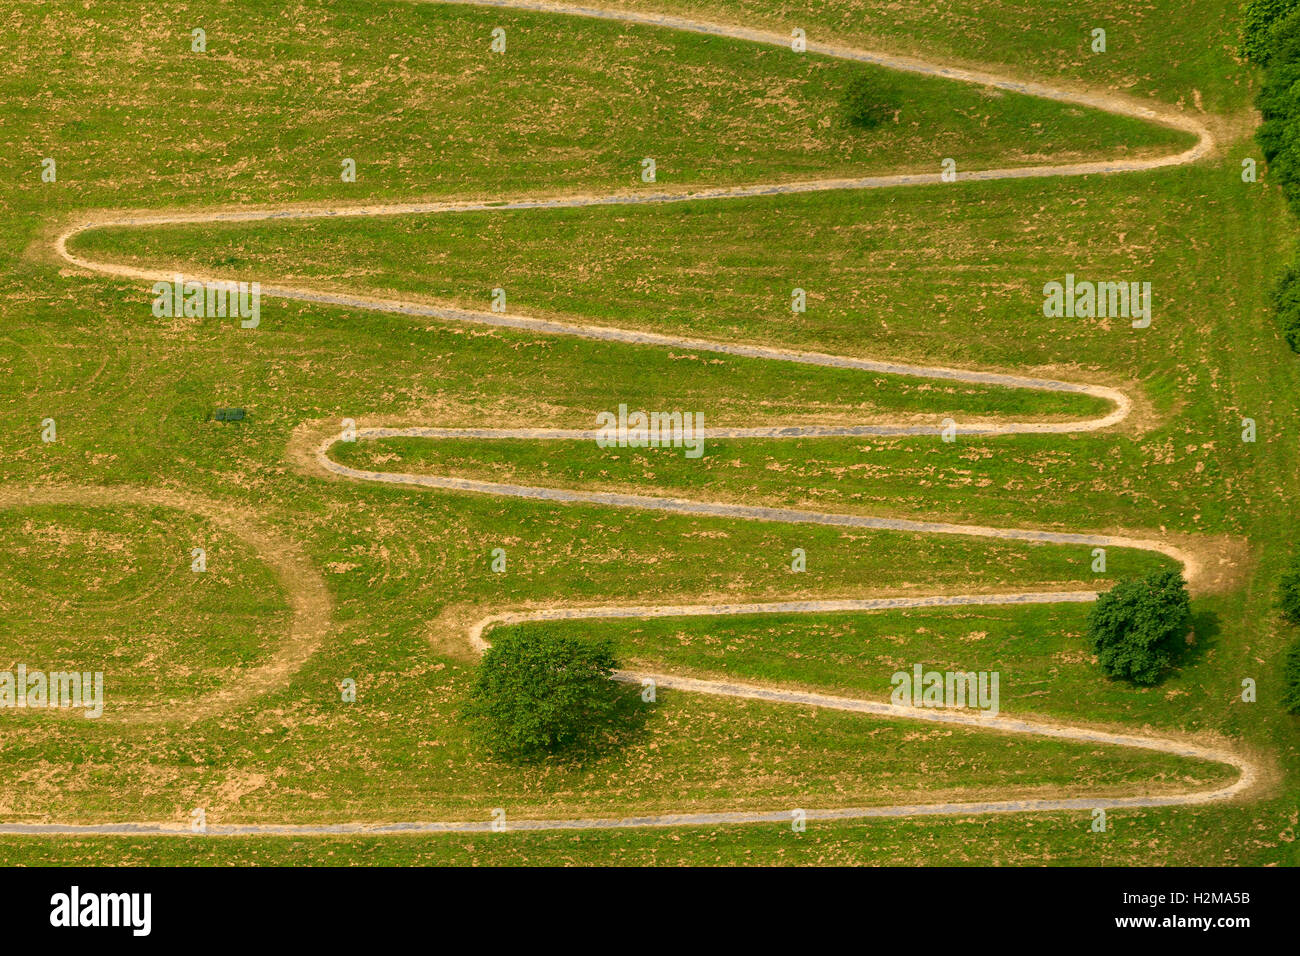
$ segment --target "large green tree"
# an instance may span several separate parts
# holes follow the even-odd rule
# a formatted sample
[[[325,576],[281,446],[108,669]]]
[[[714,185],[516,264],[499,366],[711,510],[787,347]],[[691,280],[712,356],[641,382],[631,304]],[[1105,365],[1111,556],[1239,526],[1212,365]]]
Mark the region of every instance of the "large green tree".
[[[1089,635],[1102,670],[1109,675],[1124,678],[1143,685],[1154,684],[1172,662],[1177,648],[1188,632],[1191,624],[1190,598],[1182,574],[1172,570],[1153,572],[1146,577],[1122,581],[1100,596],[1093,608],[1089,621]]]
[[[516,759],[532,759],[599,743],[609,734],[625,690],[611,678],[618,666],[610,642],[587,640],[535,627],[526,629],[515,627],[493,632],[491,647],[485,652],[470,694],[471,699],[466,711],[480,742],[499,755]]]

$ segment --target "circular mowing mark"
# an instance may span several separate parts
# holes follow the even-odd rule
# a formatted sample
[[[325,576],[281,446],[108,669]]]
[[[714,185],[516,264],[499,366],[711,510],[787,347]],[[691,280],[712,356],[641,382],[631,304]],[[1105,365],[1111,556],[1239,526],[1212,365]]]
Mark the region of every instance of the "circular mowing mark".
[[[181,563],[175,541],[146,543],[140,524],[132,528],[109,529],[88,523],[92,511],[73,516],[65,509],[54,511],[15,508],[0,516],[0,535],[10,540],[0,551],[0,608],[15,614],[19,597],[64,610],[91,608],[101,612],[132,607],[154,596],[175,577]],[[164,526],[155,516],[142,529],[150,539],[162,539]],[[165,564],[161,557],[169,550],[176,553],[173,561]]]
[[[0,337],[0,376],[4,376],[7,386],[15,397],[23,390],[18,383],[34,383],[37,387],[27,387],[27,393],[39,392],[42,397],[57,397],[84,391],[97,383],[107,368],[110,355],[106,350],[95,349],[99,361],[92,357],[89,363],[79,363],[76,358],[77,348],[58,344],[52,341],[54,334],[38,326],[35,330],[24,330],[42,340],[39,344],[27,345],[10,336]]]
[[[180,704],[150,704],[133,706],[125,712],[114,712],[109,701],[101,719],[131,723],[189,723],[217,714],[284,685],[321,643],[327,631],[332,600],[321,576],[295,543],[263,525],[256,515],[242,507],[184,492],[131,486],[0,486],[0,510],[36,507],[115,509],[123,508],[164,507],[198,515],[238,541],[275,574],[290,610],[288,633],[266,660],[244,670],[209,694]],[[178,561],[187,556],[178,553]]]

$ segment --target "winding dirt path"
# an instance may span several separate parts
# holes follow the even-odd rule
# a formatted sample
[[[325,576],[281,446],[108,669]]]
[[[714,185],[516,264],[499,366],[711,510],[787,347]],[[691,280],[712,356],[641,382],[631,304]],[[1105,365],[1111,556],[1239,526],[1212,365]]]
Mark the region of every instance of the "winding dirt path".
[[[810,820],[1191,805],[1226,800],[1250,791],[1262,774],[1253,762],[1228,746],[963,711],[913,708],[854,698],[653,673],[621,672],[617,679],[690,692],[820,708],[1164,753],[1227,764],[1239,772],[1231,785],[1178,794],[995,801],[805,810]],[[995,386],[1089,395],[1109,402],[1110,412],[1098,418],[1060,422],[965,422],[956,428],[962,434],[1074,433],[1115,427],[1131,413],[1130,397],[1111,387],[984,371],[923,366],[684,337],[285,286],[262,286],[264,296],[651,347],[689,349],[751,358]],[[572,504],[585,504],[767,522],[814,524],[1079,546],[1133,548],[1161,553],[1179,562],[1193,587],[1201,583],[1210,561],[1192,547],[1149,538],[965,525],[629,494],[515,485],[435,475],[367,471],[339,464],[328,454],[341,435],[317,436],[307,462],[322,476]],[[169,281],[172,273],[88,259],[68,250],[75,236],[99,228],[632,205],[939,184],[937,172],[717,188],[529,199],[501,202],[427,202],[219,210],[157,215],[146,212],[94,217],[75,223],[55,238],[55,252],[67,263],[91,272],[146,282]],[[1205,125],[1167,106],[1097,93],[1062,89],[914,59],[809,41],[808,52],[987,86],[1146,120],[1195,134],[1196,144],[1183,152],[1151,158],[957,172],[957,182],[1138,172],[1193,162],[1214,150],[1214,139]],[[1098,596],[1092,590],[667,606],[558,607],[502,613],[479,620],[470,628],[469,641],[481,653],[493,628],[532,620],[884,611],[891,608],[1091,602]],[[535,11],[648,25],[787,47],[790,38],[765,31],[656,14],[520,0],[416,0]],[[791,821],[790,809],[767,812],[729,811],[629,817],[508,821],[510,830],[570,830]],[[234,835],[386,834],[487,831],[498,828],[484,820],[452,822],[209,825],[206,833]],[[770,438],[937,434],[941,426],[867,423],[859,425],[704,429],[703,438]],[[399,437],[547,440],[596,438],[595,430],[414,427],[359,429],[356,440]],[[0,824],[0,833],[51,834],[188,834],[183,823],[78,824]],[[217,282],[229,277],[190,275],[186,278]]]

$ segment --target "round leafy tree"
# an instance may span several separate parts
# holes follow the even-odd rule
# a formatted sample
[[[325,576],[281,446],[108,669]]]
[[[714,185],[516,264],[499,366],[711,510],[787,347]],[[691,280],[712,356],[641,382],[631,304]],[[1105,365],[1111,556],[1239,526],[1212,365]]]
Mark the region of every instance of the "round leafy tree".
[[[1108,675],[1124,678],[1143,685],[1154,684],[1171,662],[1179,642],[1188,632],[1191,620],[1190,599],[1181,573],[1165,569],[1141,578],[1122,581],[1098,598],[1089,618],[1089,634],[1102,669]]]
[[[851,126],[861,129],[873,129],[892,118],[894,109],[887,96],[883,94],[874,78],[866,75],[859,75],[850,81],[842,96],[842,106],[846,122]]]
[[[499,755],[515,759],[533,759],[598,743],[608,735],[624,694],[612,677],[617,665],[610,642],[586,640],[534,627],[526,631],[517,627],[493,632],[493,644],[484,655],[470,693],[467,713],[481,742]]]

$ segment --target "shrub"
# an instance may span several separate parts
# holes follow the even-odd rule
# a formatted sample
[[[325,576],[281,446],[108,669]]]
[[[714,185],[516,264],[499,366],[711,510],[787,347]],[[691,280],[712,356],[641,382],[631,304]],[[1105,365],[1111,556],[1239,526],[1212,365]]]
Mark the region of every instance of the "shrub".
[[[1242,36],[1240,51],[1243,56],[1261,63],[1268,62],[1271,44],[1271,35],[1276,25],[1297,7],[1300,0],[1249,0],[1243,7]]]
[[[1279,598],[1278,603],[1284,617],[1292,624],[1300,625],[1300,550],[1293,555],[1287,568],[1282,575],[1279,585]]]
[[[1089,617],[1089,633],[1103,673],[1144,685],[1154,684],[1171,663],[1179,641],[1187,634],[1191,619],[1190,599],[1181,573],[1166,569],[1141,578],[1122,581],[1100,596]]]
[[[1256,132],[1256,138],[1269,165],[1270,177],[1279,184],[1293,211],[1300,209],[1300,8],[1276,26],[1271,35],[1270,59],[1256,103],[1263,121]]]
[[[1285,340],[1293,351],[1300,352],[1300,271],[1293,265],[1283,275],[1274,294],[1274,305]],[[1300,624],[1300,618],[1295,622]]]
[[[895,110],[888,97],[882,93],[873,77],[865,75],[858,75],[847,85],[842,97],[842,107],[846,121],[849,125],[862,129],[872,129],[880,125],[893,117]]]
[[[1255,37],[1254,57],[1267,63],[1263,84],[1256,100],[1262,119],[1255,136],[1269,167],[1269,178],[1277,183],[1293,213],[1300,211],[1300,0],[1254,0],[1246,7],[1247,38]],[[1282,277],[1274,293],[1274,305],[1284,338],[1293,351],[1300,352],[1300,269],[1293,265]]]
[[[609,641],[589,641],[540,629],[507,628],[493,634],[493,646],[484,654],[465,709],[480,742],[498,755],[515,759],[534,759],[558,752],[591,746],[607,736],[624,694],[621,686],[611,679],[617,664]]]
[[[1294,714],[1300,714],[1300,641],[1295,641],[1290,648],[1285,659],[1283,676],[1284,680],[1283,697],[1283,705],[1287,712]]]

